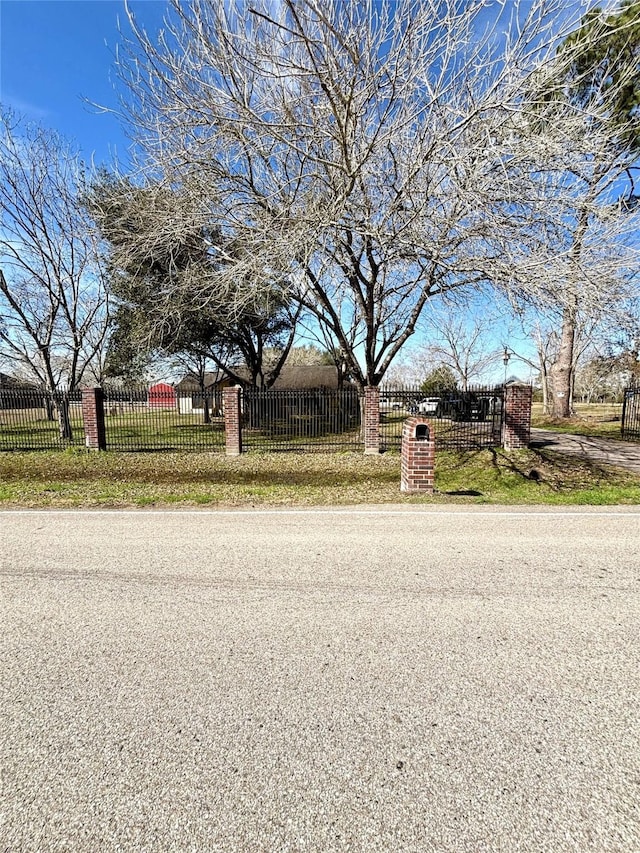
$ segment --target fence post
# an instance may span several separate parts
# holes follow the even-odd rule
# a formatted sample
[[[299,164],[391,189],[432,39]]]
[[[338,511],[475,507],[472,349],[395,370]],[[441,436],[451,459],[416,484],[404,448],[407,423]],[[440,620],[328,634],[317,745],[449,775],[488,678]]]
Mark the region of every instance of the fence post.
[[[400,488],[402,492],[415,492],[429,494],[434,493],[435,443],[433,424],[424,418],[414,416],[407,419],[403,425],[401,452],[401,483]]]
[[[100,387],[82,388],[82,409],[85,437],[85,444],[88,449],[101,450],[106,450],[106,439],[104,409],[104,390]]]
[[[380,423],[379,400],[380,394],[378,386],[366,386],[364,390],[364,451],[365,455],[372,455],[380,453]]]
[[[504,403],[505,409],[503,432],[503,447],[509,450],[529,447],[530,439],[532,396],[532,386],[514,384],[506,386]]]
[[[223,403],[225,434],[226,456],[239,456],[242,452],[241,402],[241,390],[240,386],[223,388]]]

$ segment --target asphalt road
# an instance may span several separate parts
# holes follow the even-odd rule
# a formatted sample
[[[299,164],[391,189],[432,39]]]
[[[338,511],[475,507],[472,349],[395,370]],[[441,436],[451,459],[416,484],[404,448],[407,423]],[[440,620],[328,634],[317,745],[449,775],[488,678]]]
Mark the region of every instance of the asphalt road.
[[[640,852],[640,513],[637,508],[589,511],[471,509],[459,511],[437,508],[279,512],[0,512],[0,851],[181,851],[435,851]]]

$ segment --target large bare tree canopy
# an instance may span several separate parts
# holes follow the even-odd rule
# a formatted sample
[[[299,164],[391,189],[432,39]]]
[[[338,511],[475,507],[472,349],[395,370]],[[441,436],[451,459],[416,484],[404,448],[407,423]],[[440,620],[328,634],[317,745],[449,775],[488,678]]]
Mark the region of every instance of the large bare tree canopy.
[[[473,0],[278,0],[174,0],[163,31],[156,36],[135,28],[136,38],[120,53],[119,70],[128,85],[127,109],[148,175],[176,189],[219,228],[224,238],[215,250],[223,260],[225,239],[234,245],[233,263],[213,264],[205,287],[229,291],[229,275],[256,288],[275,275],[286,275],[292,295],[317,317],[343,354],[350,373],[362,384],[377,384],[414,329],[428,299],[458,287],[488,282],[523,289],[532,297],[548,285],[538,277],[512,276],[507,263],[523,233],[542,243],[540,228],[528,226],[541,212],[518,207],[534,153],[547,157],[540,113],[548,105],[549,92],[567,83],[558,66],[571,67],[571,47],[558,54],[557,45],[579,24],[581,10],[574,4],[544,0],[487,5]],[[166,224],[159,222],[148,238],[152,244]],[[518,211],[528,220],[516,226]],[[583,115],[593,105],[581,103]]]
[[[530,164],[520,172],[523,182],[518,189],[517,217],[508,211],[513,226],[508,250],[503,242],[503,256],[514,279],[520,279],[535,297],[542,296],[548,316],[556,316],[557,346],[546,350],[554,355],[541,367],[551,386],[552,415],[563,419],[572,413],[573,386],[580,330],[612,322],[627,326],[640,279],[640,211],[636,183],[640,114],[629,103],[639,84],[640,2],[628,0],[616,14],[599,15],[595,11],[586,16],[582,26],[559,48],[560,55],[569,52],[571,64],[555,63],[562,86],[550,86],[547,78],[530,102],[535,108],[522,118],[516,139],[530,151]]]
[[[12,372],[18,370],[53,391],[61,385],[76,389],[100,354],[105,340],[108,320],[108,302],[95,232],[82,204],[84,170],[77,156],[66,142],[55,132],[23,122],[7,111],[0,119],[0,356]]]

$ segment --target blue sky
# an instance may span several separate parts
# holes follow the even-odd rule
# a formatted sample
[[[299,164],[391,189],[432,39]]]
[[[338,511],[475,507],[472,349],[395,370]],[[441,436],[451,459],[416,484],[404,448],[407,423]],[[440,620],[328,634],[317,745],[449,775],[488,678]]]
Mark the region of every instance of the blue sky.
[[[108,164],[116,157],[126,169],[128,141],[116,116],[91,107],[88,101],[116,109],[118,101],[115,86],[114,52],[122,37],[118,29],[118,19],[126,33],[127,23],[123,0],[0,0],[0,101],[26,117],[58,131],[79,148],[85,160]],[[163,13],[167,7],[165,0],[131,0],[130,4],[138,22],[151,31],[161,27]],[[502,349],[504,335],[496,331],[496,349]],[[528,376],[528,368],[514,365],[516,371]],[[501,365],[494,380],[499,381],[502,371]],[[512,332],[510,344],[516,347]]]
[[[28,118],[55,129],[67,138],[76,142],[86,160],[95,159],[97,163],[110,161],[116,153],[121,161],[126,161],[127,141],[114,115],[102,113],[85,103],[85,99],[112,107],[118,105],[114,87],[114,50],[121,37],[118,31],[118,19],[126,26],[123,0],[0,0],[0,101]],[[150,29],[159,27],[166,4],[163,0],[135,0],[131,5],[137,19]]]
[[[94,157],[97,163],[109,161],[115,152],[125,164],[127,141],[114,114],[100,114],[82,99],[116,108],[117,98],[114,89],[114,51],[121,38],[118,28],[119,18],[125,33],[128,27],[123,0],[0,0],[0,100],[20,113],[57,130],[66,138],[76,141],[87,161]],[[131,0],[130,5],[139,23],[153,31],[161,27],[163,14],[167,7],[165,0]]]

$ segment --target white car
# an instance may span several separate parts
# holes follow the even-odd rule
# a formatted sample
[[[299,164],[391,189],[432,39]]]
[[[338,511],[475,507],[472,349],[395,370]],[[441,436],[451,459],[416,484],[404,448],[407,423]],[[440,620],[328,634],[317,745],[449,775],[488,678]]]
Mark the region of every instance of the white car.
[[[433,415],[437,416],[440,414],[441,408],[440,404],[441,402],[439,397],[431,397],[422,399],[418,402],[417,407],[418,413],[424,415]]]

